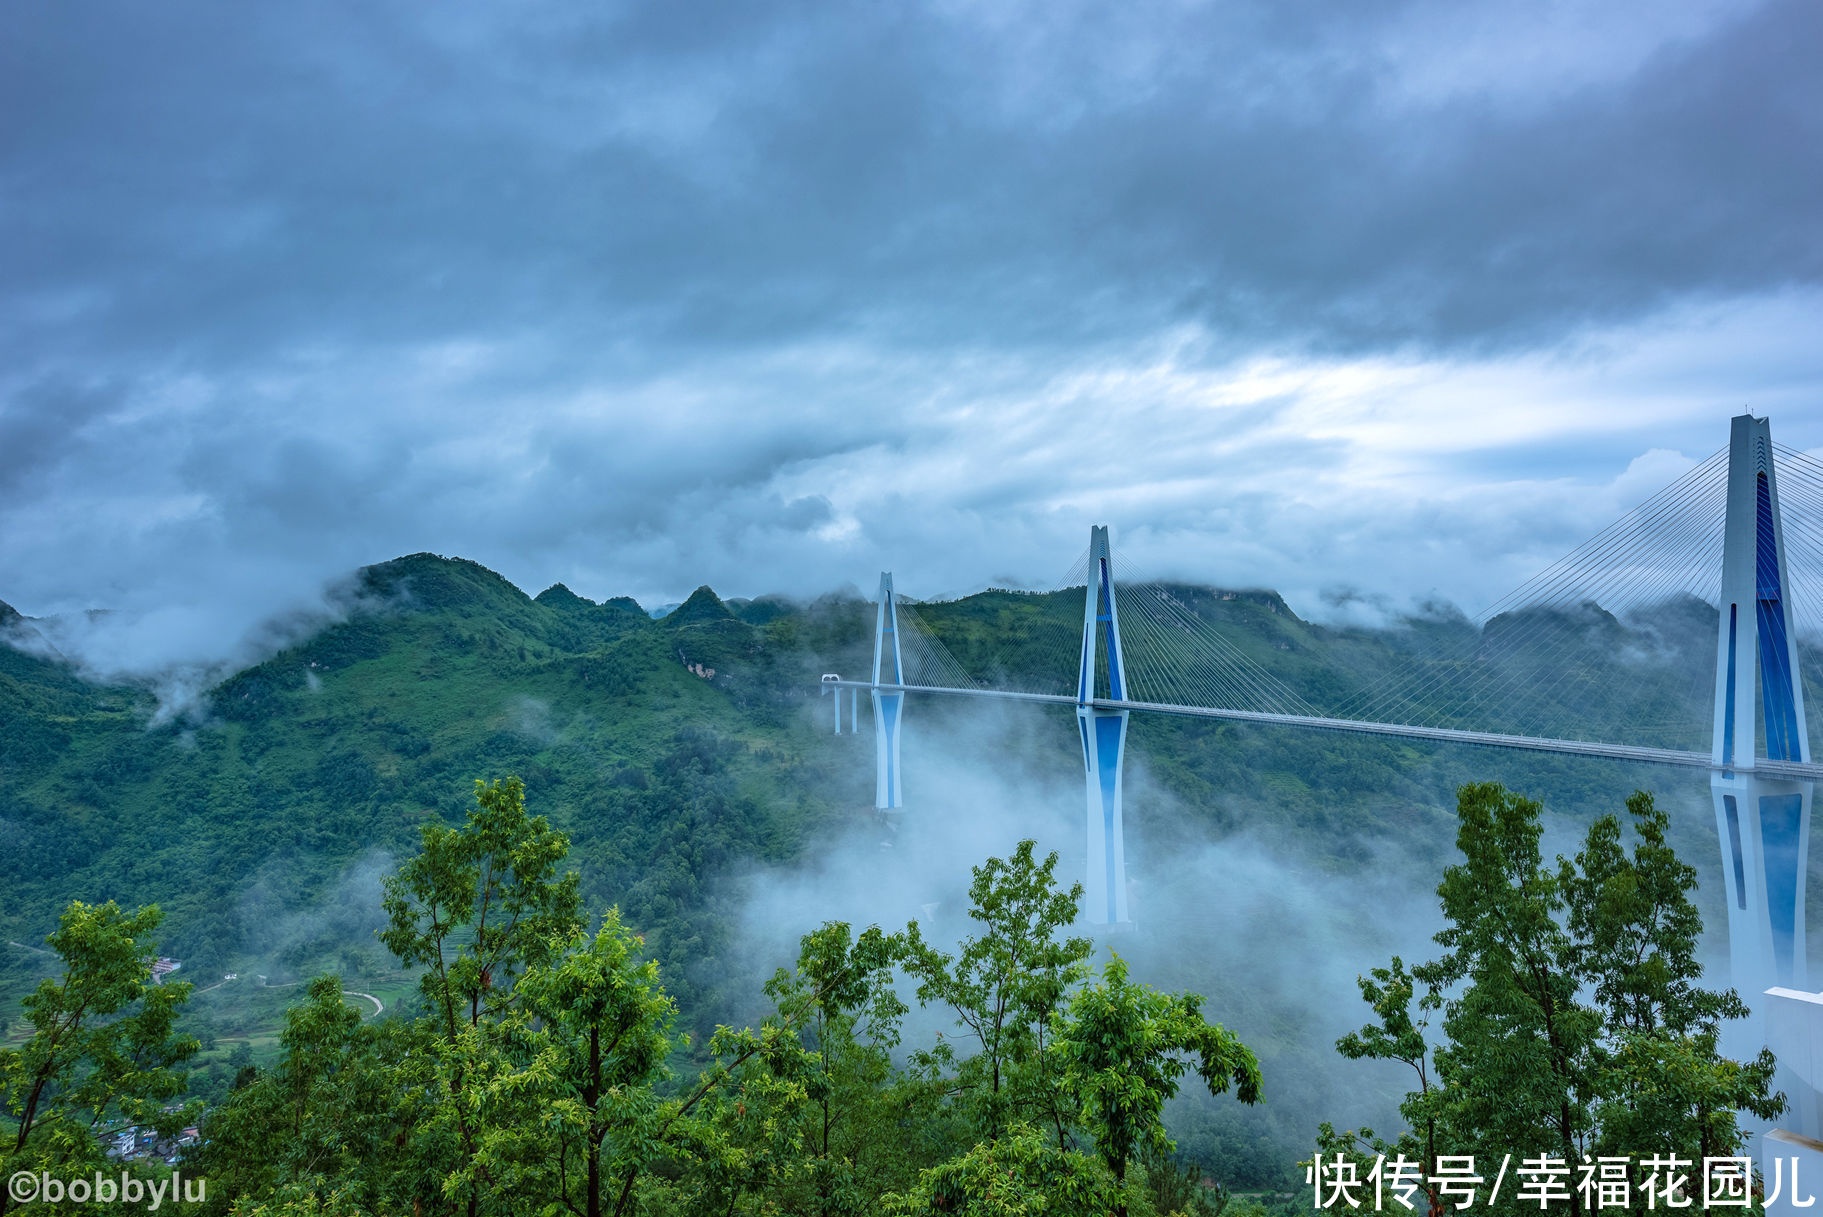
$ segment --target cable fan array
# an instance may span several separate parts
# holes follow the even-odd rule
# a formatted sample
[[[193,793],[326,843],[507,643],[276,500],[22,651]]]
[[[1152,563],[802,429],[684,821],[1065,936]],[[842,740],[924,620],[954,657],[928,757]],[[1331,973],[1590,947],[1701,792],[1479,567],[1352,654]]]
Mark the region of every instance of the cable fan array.
[[[964,599],[916,602],[900,598],[901,646],[909,683],[939,687],[1066,695],[1074,693],[1081,636],[1082,600],[1088,553],[1086,546],[1070,570],[1048,590],[1028,591],[993,588]]]
[[[1283,715],[1317,716],[1317,709],[1243,650],[1220,626],[1197,612],[1197,601],[1208,601],[1211,609],[1225,599],[1239,599],[1238,593],[1188,588],[1136,573],[1116,582],[1116,595],[1127,669],[1127,700],[1159,704],[1242,710]]]
[[[1794,608],[1794,615],[1800,642],[1814,648],[1823,646],[1823,604],[1818,603],[1818,594],[1823,592],[1823,462],[1805,452],[1774,443],[1774,456],[1777,490],[1780,501],[1788,579],[1792,585],[1786,593]]]
[[[916,606],[900,599],[901,645],[909,683],[954,688],[980,688],[1070,696],[1076,694],[1081,660],[1083,615],[1090,561],[1087,548],[1051,589],[1036,592],[995,589],[972,598],[966,612],[959,601]],[[1115,561],[1115,596],[1123,643],[1126,699],[1166,705],[1231,708],[1271,713],[1312,715],[1315,709],[1196,610],[1195,591],[1142,575],[1122,575],[1122,565]],[[1095,696],[1109,697],[1106,659],[1098,657]]]
[[[918,613],[913,603],[899,596],[896,600],[901,662],[904,670],[904,684],[938,688],[977,689],[982,684],[970,675],[942,641]]]
[[[1255,629],[1226,630],[1221,620],[1235,611],[1279,608],[1261,597],[1158,580],[1114,562],[1115,592],[1123,646],[1125,699],[1133,702],[1705,750],[1712,721],[1715,642],[1730,453],[1724,448],[1474,617],[1412,618],[1387,631],[1330,631],[1323,649],[1335,662],[1319,672],[1307,661],[1286,670],[1302,689],[1266,668],[1276,654]],[[1082,653],[1083,610],[1092,565],[1087,548],[1050,590],[993,590],[962,600],[900,604],[900,638],[908,685],[1075,696]],[[1823,657],[1823,554],[1823,459],[1774,445],[1789,588],[1806,673]],[[1108,671],[1099,646],[1093,696],[1109,697]],[[1819,688],[1806,678],[1812,705]]]
[[[1423,726],[1447,726],[1532,735],[1627,734],[1629,743],[1698,747],[1707,733],[1713,684],[1714,605],[1719,593],[1729,454],[1725,448],[1483,611],[1474,621],[1408,622],[1405,660],[1342,700],[1332,713],[1337,717]]]

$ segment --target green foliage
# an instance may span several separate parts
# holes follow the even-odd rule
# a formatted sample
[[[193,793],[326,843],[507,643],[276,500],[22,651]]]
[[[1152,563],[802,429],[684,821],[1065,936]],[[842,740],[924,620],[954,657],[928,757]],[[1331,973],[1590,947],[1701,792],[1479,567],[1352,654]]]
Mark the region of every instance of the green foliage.
[[[220,1197],[271,1196],[284,1212],[357,1205],[375,1211],[624,1214],[641,1207],[718,1213],[741,1201],[789,1198],[790,1212],[865,1213],[890,1181],[890,1127],[891,1051],[904,1008],[891,989],[894,942],[876,928],[853,938],[844,924],[807,935],[797,974],[780,973],[767,988],[779,1009],[758,1031],[720,1028],[709,1045],[710,1065],[678,1092],[667,1061],[686,1047],[670,1034],[676,1011],[642,945],[612,910],[592,935],[582,929],[573,875],[558,876],[568,843],[541,818],[526,814],[521,782],[477,785],[477,808],[462,829],[426,828],[423,850],[385,883],[388,946],[423,968],[418,1016],[365,1025],[345,1003],[339,978],[321,977],[287,1016],[283,1057],[236,1089],[210,1121],[194,1165],[224,1182]]]
[[[783,1019],[799,1026],[804,1049],[787,1071],[776,1060],[765,1063],[766,1079],[744,1079],[733,1110],[737,1119],[749,1118],[738,1106],[747,1102],[751,1112],[774,1110],[798,1153],[798,1169],[774,1173],[779,1180],[777,1201],[785,1211],[821,1217],[855,1217],[876,1211],[880,1196],[896,1183],[905,1181],[912,1156],[904,1151],[905,1115],[918,1108],[922,1096],[916,1083],[899,1077],[892,1056],[907,1009],[895,990],[894,965],[900,954],[899,944],[874,926],[855,936],[848,924],[834,921],[803,937],[796,971],[780,971],[764,986]],[[788,1076],[794,1084],[788,1103],[767,1102],[763,1094]]]
[[[424,1070],[414,1064],[430,1043],[422,1028],[393,1021],[367,1026],[343,998],[341,978],[328,974],[311,982],[302,1001],[287,1010],[281,1057],[271,1070],[241,1066],[236,1086],[206,1122],[206,1142],[185,1161],[191,1171],[211,1180],[210,1202],[216,1211],[237,1198],[272,1197],[271,1213],[304,1211],[305,1197],[323,1197],[324,1213],[340,1213],[359,1203],[376,1210],[392,1199],[405,1203],[426,1189],[400,1136],[412,1125],[413,1091],[421,1086]]]
[[[356,1202],[348,1188],[336,1188],[327,1192],[299,1185],[288,1185],[270,1197],[243,1196],[236,1199],[230,1211],[234,1217],[367,1217],[373,1210],[363,1208]]]
[[[47,941],[64,966],[60,978],[44,980],[23,1003],[32,1032],[21,1048],[0,1050],[0,1105],[7,1121],[0,1128],[0,1173],[10,1177],[15,1171],[48,1171],[67,1177],[105,1164],[94,1130],[117,1120],[150,1127],[168,1137],[197,1115],[198,1105],[167,1107],[186,1087],[181,1067],[199,1049],[196,1039],[173,1032],[177,1013],[190,996],[189,984],[151,984],[157,949],[149,937],[161,921],[156,905],[127,914],[111,901],[97,907],[73,901]],[[0,1214],[11,1208],[11,1196],[0,1194]]]
[[[580,927],[579,877],[573,872],[557,878],[556,867],[568,852],[568,837],[551,829],[545,817],[527,817],[523,783],[515,776],[498,783],[476,782],[476,807],[461,830],[430,824],[422,829],[422,852],[386,882],[385,908],[389,923],[380,938],[405,965],[425,965],[421,992],[453,1038],[461,1021],[473,1026],[487,1016],[501,1014],[517,997],[512,983],[521,970],[545,963]]]
[[[1417,1088],[1407,1092],[1399,1108],[1408,1128],[1392,1141],[1377,1137],[1371,1128],[1339,1135],[1329,1121],[1319,1124],[1317,1155],[1328,1162],[1340,1154],[1359,1163],[1364,1148],[1389,1157],[1402,1153],[1407,1159],[1423,1163],[1425,1175],[1431,1175],[1446,1136],[1452,1095],[1446,1095],[1437,1083],[1431,1045],[1426,1036],[1431,1020],[1444,1006],[1442,968],[1433,963],[1407,970],[1403,960],[1395,954],[1389,966],[1356,978],[1363,998],[1374,1012],[1377,1020],[1337,1041],[1339,1053],[1351,1059],[1377,1059],[1401,1062],[1413,1071]]]
[[[1715,1027],[1721,1020],[1744,1017],[1747,1010],[1733,992],[1714,993],[1696,987],[1703,971],[1695,956],[1702,930],[1701,918],[1688,894],[1696,888],[1696,870],[1677,858],[1665,839],[1669,819],[1648,792],[1637,791],[1626,800],[1636,840],[1631,856],[1624,848],[1619,818],[1604,815],[1590,827],[1584,848],[1573,861],[1559,859],[1559,880],[1568,908],[1568,929],[1577,942],[1576,968],[1593,983],[1596,1001],[1608,1027],[1651,1034],[1661,1030],[1680,1033]]]
[[[550,962],[532,967],[518,987],[524,1000],[525,1044],[536,1053],[531,1063],[496,1086],[478,1106],[476,1118],[502,1129],[489,1143],[481,1164],[499,1163],[498,1175],[516,1180],[512,1192],[550,1194],[568,1210],[598,1217],[610,1183],[624,1196],[633,1180],[667,1152],[660,1134],[665,1111],[652,1086],[667,1077],[666,1059],[676,1045],[669,1034],[676,1008],[662,990],[655,962],[638,959],[640,940],[623,928],[614,909],[591,938],[578,931],[550,955]],[[508,1118],[491,1118],[497,1109]]]
[[[1056,852],[1037,862],[1034,841],[1023,840],[1008,860],[993,858],[973,870],[969,915],[982,929],[964,940],[954,958],[926,942],[916,921],[908,927],[905,945],[907,971],[918,980],[919,1001],[945,1003],[979,1051],[959,1060],[953,1042],[946,1040],[914,1057],[932,1076],[955,1070],[954,1089],[968,1097],[977,1127],[991,1140],[1015,1119],[1052,1128],[1060,1149],[1065,1141],[1066,1112],[1047,1041],[1053,1018],[1070,989],[1086,976],[1092,945],[1088,938],[1059,936],[1075,921],[1083,890],[1079,883],[1064,891],[1055,885]]]
[[[1408,972],[1399,957],[1358,981],[1377,1020],[1337,1042],[1343,1056],[1401,1061],[1414,1070],[1418,1084],[1400,1107],[1409,1128],[1395,1140],[1321,1126],[1319,1156],[1404,1153],[1429,1177],[1440,1154],[1472,1154],[1493,1160],[1549,1154],[1572,1164],[1587,1154],[1639,1158],[1666,1152],[1695,1160],[1737,1154],[1746,1141],[1737,1112],[1772,1118],[1785,1104],[1771,1089],[1774,1063],[1768,1051],[1746,1064],[1722,1058],[1717,1049],[1721,1020],[1747,1013],[1735,993],[1701,990],[1695,954],[1702,924],[1690,896],[1697,879],[1665,842],[1666,817],[1647,793],[1636,792],[1627,802],[1637,842],[1630,854],[1622,845],[1620,822],[1612,816],[1595,821],[1578,856],[1547,867],[1539,851],[1541,806],[1493,784],[1474,784],[1460,790],[1458,846],[1465,861],[1448,869],[1438,890],[1447,925],[1436,937],[1446,954]],[[1430,1019],[1441,1010],[1443,1042],[1427,1040]]]
[[[287,1012],[277,1058],[261,1069],[246,1050],[229,1058],[238,1076],[184,1167],[211,1180],[210,1211],[280,1216],[353,1213],[860,1217],[864,1214],[1261,1215],[1177,1160],[1164,1109],[1193,1071],[1209,1094],[1261,1101],[1261,1065],[1235,1034],[1205,1019],[1203,998],[1135,982],[1119,954],[1093,974],[1087,940],[1068,936],[1079,899],[1029,841],[974,868],[970,912],[978,930],[951,955],[930,945],[915,922],[900,934],[830,922],[802,938],[797,964],[764,984],[775,1009],[757,1028],[719,1027],[701,1053],[672,1032],[678,1012],[641,940],[612,909],[588,931],[565,835],[526,810],[523,783],[514,778],[476,785],[476,805],[463,827],[426,826],[421,850],[384,883],[382,941],[422,972],[415,1009],[365,1022],[334,974],[317,978]],[[1417,1081],[1402,1110],[1410,1126],[1394,1142],[1322,1126],[1319,1153],[1403,1152],[1431,1167],[1440,1153],[1727,1155],[1742,1144],[1737,1111],[1776,1115],[1769,1056],[1743,1065],[1717,1055],[1719,1023],[1742,1012],[1738,997],[1697,987],[1694,875],[1665,844],[1665,817],[1643,793],[1628,801],[1636,840],[1629,851],[1613,818],[1597,821],[1575,859],[1542,860],[1539,805],[1489,783],[1461,790],[1458,863],[1438,887],[1446,921],[1439,960],[1410,969],[1397,957],[1359,980],[1376,1020],[1338,1042],[1344,1056],[1402,1061]],[[92,1128],[111,1113],[171,1129],[194,1111],[172,1106],[198,1042],[172,1030],[188,985],[148,985],[158,911],[74,904],[49,942],[66,969],[24,1004],[34,1034],[0,1062],[15,1143],[1,1165],[68,1169],[100,1160]],[[913,981],[920,1001],[947,1007],[965,1032],[894,1063],[908,1010],[899,992]]]
[[[341,925],[305,930],[289,914],[329,899],[339,876],[369,852],[409,855],[425,820],[460,824],[468,776],[519,773],[575,848],[592,906],[619,905],[644,932],[690,1025],[705,1034],[732,995],[696,979],[731,972],[682,966],[725,951],[728,910],[713,880],[737,862],[784,862],[867,801],[867,776],[842,739],[796,729],[819,672],[865,670],[872,613],[861,601],[830,597],[807,606],[753,601],[735,614],[704,588],[668,618],[654,622],[624,598],[596,605],[556,586],[532,599],[477,563],[419,553],[362,570],[346,593],[347,619],[220,683],[194,711],[146,730],[155,703],[145,688],[91,686],[65,664],[0,645],[0,880],[8,889],[0,936],[35,941],[72,896],[161,903],[168,950],[198,972],[238,970],[252,955],[300,976],[327,967],[351,976],[376,961],[338,957],[352,936]],[[1153,718],[1133,723],[1134,759],[1217,834],[1246,821],[1340,865],[1359,863],[1388,831],[1434,830],[1443,812],[1438,796],[1485,760],[1434,746],[1264,731],[1245,725]],[[1329,704],[1412,664],[1519,663],[1456,620],[1421,618],[1391,632],[1329,629],[1298,620],[1276,595],[1171,585],[1169,594],[1317,704]],[[1627,738],[1630,722],[1709,721],[1682,679],[1688,665],[1713,661],[1714,612],[1685,605],[1646,622],[1653,645],[1675,652],[1663,665],[1624,661],[1609,626],[1550,649],[1574,674],[1578,727],[1592,738]],[[993,591],[919,610],[977,676],[1035,686],[1073,673],[1080,598]],[[1502,768],[1567,809],[1597,805],[1585,772],[1548,757],[1511,757]],[[1073,724],[1062,723],[1042,761],[1073,765]],[[714,680],[699,678],[685,662],[716,668]],[[1688,746],[1692,736],[1646,740]]]
[[[1144,1170],[1145,1190],[1154,1211],[1161,1214],[1181,1214],[1185,1217],[1221,1217],[1232,1201],[1228,1190],[1220,1185],[1206,1186],[1202,1169],[1194,1164],[1180,1164],[1170,1155],[1148,1145],[1141,1147],[1136,1159]]]
[[[703,1103],[685,1135],[691,1160],[667,1192],[675,1211],[691,1214],[786,1213],[818,1217],[857,1217],[878,1212],[883,1192],[910,1183],[920,1160],[914,1121],[929,1115],[928,1091],[896,1071],[891,1056],[906,1009],[895,993],[893,971],[899,943],[873,926],[858,935],[838,921],[804,936],[796,970],[779,970],[764,988],[776,1007],[759,1032],[721,1030],[714,1048],[733,1063],[707,1072],[698,1088]]]
[[[1000,1138],[980,1141],[960,1157],[923,1171],[912,1189],[885,1197],[884,1212],[909,1217],[950,1213],[964,1217],[1035,1217],[1040,1214],[1062,1217],[1091,1217],[1118,1203],[1116,1188],[1096,1162],[1082,1154],[1058,1148],[1047,1135],[1029,1125],[1016,1124]]]
[[[797,714],[826,664],[860,670],[868,625],[858,600],[795,609],[791,631],[761,629],[720,613],[695,622],[652,621],[627,600],[593,604],[563,592],[531,599],[477,564],[424,554],[367,568],[346,592],[347,619],[221,683],[188,712],[150,725],[157,705],[147,688],[89,685],[70,666],[0,644],[0,862],[0,940],[37,941],[71,897],[161,903],[167,952],[185,961],[186,973],[269,972],[276,982],[331,969],[370,981],[389,967],[369,930],[338,909],[339,886],[373,859],[415,853],[424,824],[461,825],[471,776],[520,773],[555,827],[572,837],[591,906],[621,905],[663,964],[694,1028],[707,1034],[726,995],[692,977],[733,977],[732,970],[683,966],[726,950],[729,906],[714,881],[737,861],[785,862],[840,814],[865,802],[865,778],[828,739],[796,730]],[[0,1005],[11,1006],[32,960],[0,945]],[[717,669],[714,681],[696,676],[685,660]],[[788,633],[818,650],[777,644]]]
[[[1541,806],[1489,783],[1465,786],[1460,795],[1458,844],[1466,861],[1447,869],[1438,891],[1447,925],[1436,937],[1446,949],[1436,968],[1441,984],[1466,984],[1460,995],[1446,1003],[1443,1030],[1450,1044],[1439,1052],[1439,1071],[1451,1091],[1457,1135],[1473,1132],[1476,1150],[1556,1155],[1574,1161],[1592,1125],[1597,1043],[1602,1027],[1599,1012],[1578,999],[1581,985],[1571,934],[1559,918],[1564,904],[1562,878],[1544,865],[1539,850]]]
[[[1745,1141],[1735,1113],[1741,1110],[1771,1120],[1785,1105],[1771,1090],[1775,1062],[1769,1049],[1746,1063],[1722,1058],[1717,1047],[1723,1020],[1745,1018],[1748,1009],[1733,990],[1709,991],[1697,986],[1702,970],[1695,956],[1703,925],[1689,894],[1696,886],[1695,870],[1677,858],[1666,842],[1667,817],[1647,792],[1637,792],[1626,801],[1636,840],[1631,856],[1621,847],[1619,820],[1606,816],[1591,826],[1585,846],[1573,862],[1559,862],[1578,951],[1577,970],[1593,988],[1608,1040],[1599,1066],[1596,1153],[1697,1152],[1698,1157],[1732,1155]]]
[[[1256,1056],[1225,1028],[1205,1022],[1198,994],[1163,994],[1143,984],[1128,983],[1126,962],[1114,954],[1103,968],[1101,982],[1076,991],[1059,1017],[1057,1035],[1049,1053],[1057,1060],[1063,1088],[1078,1105],[1078,1121],[1088,1130],[1116,1182],[1124,1187],[1129,1163],[1143,1152],[1160,1158],[1175,1149],[1162,1123],[1163,1104],[1177,1093],[1182,1076],[1193,1068],[1212,1094],[1224,1093],[1232,1083],[1241,1102],[1253,1104],[1261,1100],[1262,1080]],[[1125,1205],[1117,1202],[1115,1212],[1124,1217]]]
[[[1163,993],[1128,981],[1126,962],[1113,955],[1097,984],[1088,985],[1090,941],[1063,935],[1076,918],[1082,887],[1060,888],[1055,881],[1056,854],[1039,861],[1028,839],[1007,859],[992,858],[973,871],[970,916],[981,928],[953,957],[928,945],[915,921],[903,937],[904,967],[919,982],[918,999],[948,1005],[965,1035],[912,1055],[920,1078],[949,1096],[972,1147],[921,1173],[915,1187],[888,1199],[893,1211],[1002,1213],[1100,1211],[1152,1211],[1150,1192],[1129,1187],[1128,1164],[1141,1157],[1158,1166],[1157,1196],[1191,1199],[1169,1156],[1176,1147],[1164,1131],[1162,1108],[1193,1068],[1215,1095],[1233,1086],[1242,1102],[1259,1102],[1261,1081],[1257,1059],[1232,1034],[1203,1020],[1199,995]],[[1093,1139],[1101,1157],[1092,1171],[1074,1147],[1083,1132]],[[963,1056],[957,1045],[971,1041],[976,1050]],[[1034,1143],[1042,1126],[1047,1141]]]
[[[581,931],[581,907],[576,874],[556,874],[568,850],[568,839],[525,811],[523,784],[515,777],[494,783],[476,782],[476,807],[461,830],[425,825],[422,852],[385,883],[387,925],[380,938],[406,965],[424,965],[421,983],[433,1047],[424,1066],[437,1099],[428,1112],[430,1137],[456,1145],[454,1156],[437,1167],[445,1196],[464,1198],[470,1216],[505,1205],[527,1183],[517,1151],[523,1122],[541,1118],[536,1105],[563,1070],[556,1062],[539,1060],[533,1073],[519,1067],[518,1058],[534,1050],[522,998],[568,983],[579,1002],[587,998],[586,961],[612,962],[613,936],[559,978],[540,978],[524,988],[514,982],[560,960]],[[598,1165],[599,1138],[591,1138],[585,1160]]]
[[[386,942],[424,968],[419,1009],[410,1016],[363,1023],[335,976],[320,977],[287,1013],[281,1055],[269,1070],[253,1069],[205,1124],[206,1142],[185,1164],[215,1180],[213,1210],[277,1214],[375,1212],[498,1214],[862,1217],[880,1212],[1061,1213],[1209,1213],[1199,1174],[1172,1164],[1161,1109],[1192,1067],[1218,1092],[1233,1082],[1246,1102],[1258,1100],[1258,1065],[1236,1039],[1200,1018],[1200,999],[1131,984],[1118,957],[1089,988],[1085,940],[1063,937],[1080,894],[1055,885],[1055,856],[1038,861],[1031,841],[975,869],[973,911],[982,931],[953,958],[926,944],[914,925],[901,934],[831,922],[803,937],[795,969],[781,969],[763,986],[775,1009],[757,1028],[718,1027],[693,1077],[671,1067],[689,1057],[656,964],[612,910],[591,935],[581,928],[562,835],[526,811],[520,782],[478,785],[476,809],[463,829],[427,829],[422,850],[385,883]],[[976,1052],[928,1051],[909,1072],[894,1064],[907,1007],[899,995],[901,967],[981,1032]],[[999,1048],[1000,1097],[978,1087],[993,1076],[992,1046]],[[1094,1137],[1100,1157],[1076,1149],[1082,1135]],[[1021,1112],[1046,1119],[1042,1133]]]

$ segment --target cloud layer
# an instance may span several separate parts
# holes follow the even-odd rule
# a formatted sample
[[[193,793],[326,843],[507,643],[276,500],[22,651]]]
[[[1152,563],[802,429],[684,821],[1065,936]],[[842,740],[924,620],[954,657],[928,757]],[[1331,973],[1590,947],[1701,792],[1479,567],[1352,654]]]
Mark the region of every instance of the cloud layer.
[[[351,566],[423,549],[474,557],[523,584],[667,601],[708,580],[726,593],[814,592],[891,567],[914,594],[1051,580],[1069,566],[1090,521],[1113,522],[1139,567],[1222,583],[1276,585],[1307,613],[1360,592],[1485,603],[1722,444],[1730,412],[1771,413],[1785,443],[1822,445],[1823,313],[1822,14],[1808,3],[1593,4],[1467,12],[1449,4],[1212,6],[1163,1],[1136,5],[697,6],[319,4],[292,11],[209,3],[8,7],[0,23],[0,597],[35,615],[106,605],[159,625],[133,645],[206,657],[265,617],[309,603]]]

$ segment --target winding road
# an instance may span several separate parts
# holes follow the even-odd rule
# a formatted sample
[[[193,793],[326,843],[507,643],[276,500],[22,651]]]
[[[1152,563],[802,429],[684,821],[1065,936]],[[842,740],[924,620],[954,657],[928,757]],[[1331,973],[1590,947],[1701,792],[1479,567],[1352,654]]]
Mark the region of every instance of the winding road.
[[[384,1013],[384,1004],[378,997],[366,992],[343,990],[342,995],[346,997],[356,997],[371,1002],[375,1008],[372,1016],[377,1017]],[[277,989],[295,987],[305,982],[290,982],[283,984],[270,984],[266,975],[255,973],[259,987]],[[225,979],[207,987],[197,990],[198,994],[212,991],[232,982]]]

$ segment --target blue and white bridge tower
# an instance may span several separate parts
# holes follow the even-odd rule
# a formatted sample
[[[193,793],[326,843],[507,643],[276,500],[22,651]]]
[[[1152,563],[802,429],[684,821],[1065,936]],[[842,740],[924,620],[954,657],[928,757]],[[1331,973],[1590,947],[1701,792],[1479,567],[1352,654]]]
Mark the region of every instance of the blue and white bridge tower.
[[[1122,810],[1122,772],[1130,711],[1093,706],[1094,700],[1125,701],[1126,678],[1107,527],[1091,527],[1088,576],[1076,705],[1086,770],[1086,819],[1085,916],[1092,924],[1129,924]],[[1101,679],[1105,673],[1105,693],[1101,692]]]
[[[1749,1004],[1769,987],[1805,988],[1805,877],[1813,783],[1757,775],[1758,759],[1811,762],[1778,492],[1768,420],[1745,415],[1732,420],[1716,668],[1712,787],[1727,898],[1734,983]]]
[[[1805,889],[1814,782],[1759,774],[1759,760],[1811,762],[1810,748],[1769,420],[1745,415],[1732,419],[1718,631],[1711,784],[1725,885],[1733,985],[1751,1009],[1755,1039],[1772,1047],[1781,1060],[1776,1085],[1789,1099],[1782,1130],[1768,1135],[1762,1155],[1792,1154],[1791,1133],[1807,1139],[1820,1137],[1818,1082],[1823,1082],[1823,995],[1807,992]],[[1813,1171],[1823,1163],[1810,1148],[1803,1149]]]
[[[904,669],[898,625],[897,603],[890,572],[882,572],[877,607],[872,696],[875,723],[876,771],[876,809],[899,809],[902,805],[900,738],[904,700]],[[882,683],[895,687],[893,691],[881,690]]]

